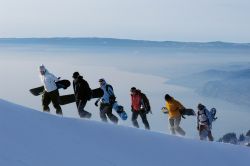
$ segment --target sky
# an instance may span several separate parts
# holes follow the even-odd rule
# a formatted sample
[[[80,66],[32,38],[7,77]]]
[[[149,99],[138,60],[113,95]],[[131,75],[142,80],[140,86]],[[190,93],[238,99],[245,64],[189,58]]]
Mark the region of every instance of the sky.
[[[167,41],[216,41],[239,42],[250,42],[250,24],[249,20],[250,16],[250,0],[0,0],[0,37],[105,37],[148,40]]]

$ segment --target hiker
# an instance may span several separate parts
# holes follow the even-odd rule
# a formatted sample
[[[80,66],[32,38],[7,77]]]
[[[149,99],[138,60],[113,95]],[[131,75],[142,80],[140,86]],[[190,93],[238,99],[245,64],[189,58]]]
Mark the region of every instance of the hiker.
[[[168,94],[166,94],[165,97],[166,104],[166,108],[168,112],[170,128],[171,134],[175,135],[177,133],[183,136],[185,135],[185,131],[180,127],[181,117],[181,115],[180,110],[184,109],[184,107],[180,102],[176,100]]]
[[[203,104],[199,103],[197,107],[198,108],[197,117],[197,129],[199,132],[200,141],[201,140],[206,140],[208,137],[209,141],[213,141],[214,140],[212,134],[211,130],[212,128],[212,121],[213,121],[212,117],[210,113],[207,109]]]
[[[149,131],[150,127],[147,118],[147,113],[151,111],[150,105],[148,99],[147,99],[145,94],[144,94],[139,90],[134,87],[132,87],[130,91],[131,93],[131,103],[132,119],[133,126],[139,128],[139,125],[137,119],[139,114],[145,127],[145,129],[148,129]]]
[[[83,79],[83,78],[78,72],[74,72],[72,78],[73,76],[73,87],[76,100],[76,104],[79,116],[82,118],[90,118],[92,114],[85,110],[84,109],[87,103],[87,101],[91,99],[91,90],[87,81]]]
[[[44,92],[42,96],[42,100],[43,110],[45,112],[50,112],[49,104],[52,102],[53,105],[56,110],[56,114],[62,115],[62,110],[59,103],[59,92],[58,90],[55,82],[59,80],[57,77],[52,74],[46,69],[44,65],[40,65],[39,68],[41,81],[44,87]]]
[[[98,106],[98,102],[100,101],[100,118],[101,118],[103,122],[107,122],[107,116],[113,123],[117,124],[118,122],[118,118],[112,113],[112,109],[115,102],[116,98],[114,94],[113,87],[110,85],[106,83],[105,79],[101,78],[102,79],[99,79],[100,88],[102,89],[104,93],[102,97],[95,102],[95,105]]]

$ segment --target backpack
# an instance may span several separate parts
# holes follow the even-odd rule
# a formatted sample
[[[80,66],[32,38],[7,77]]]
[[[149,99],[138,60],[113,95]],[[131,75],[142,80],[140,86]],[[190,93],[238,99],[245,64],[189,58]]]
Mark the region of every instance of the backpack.
[[[152,113],[149,101],[147,97],[144,93],[141,93],[141,95],[144,107],[147,114],[150,112],[152,115]]]
[[[210,112],[210,111],[205,108],[202,110],[198,111],[198,117],[199,121],[201,121],[203,123],[208,123],[206,124],[210,126],[211,125],[213,120],[212,121],[212,116]],[[199,119],[199,117],[200,115],[202,119]],[[203,118],[206,118],[206,120],[203,120]]]
[[[109,100],[110,104],[114,104],[116,100],[116,97],[113,92],[113,87],[111,85],[107,84],[106,86],[106,90],[109,95]],[[109,88],[112,90],[112,93],[110,93]]]

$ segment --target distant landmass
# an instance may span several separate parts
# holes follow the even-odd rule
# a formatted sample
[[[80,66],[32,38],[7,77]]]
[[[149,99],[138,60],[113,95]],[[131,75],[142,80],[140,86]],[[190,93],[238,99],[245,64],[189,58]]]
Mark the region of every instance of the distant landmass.
[[[33,44],[40,45],[56,45],[79,46],[102,46],[125,47],[153,47],[176,48],[182,49],[189,48],[193,48],[197,49],[202,48],[218,48],[241,49],[249,49],[250,51],[250,43],[233,43],[217,41],[213,42],[187,42],[165,41],[158,41],[136,40],[126,39],[104,38],[74,38],[60,37],[58,38],[0,38],[0,46],[3,45],[28,45],[30,44],[35,45]]]
[[[195,89],[197,93],[198,93],[203,96],[217,98],[225,100],[232,103],[239,104],[247,106],[250,106],[250,68],[246,69],[234,71],[211,70],[208,70],[203,72],[197,73],[184,77],[172,80],[168,82],[185,86]]]

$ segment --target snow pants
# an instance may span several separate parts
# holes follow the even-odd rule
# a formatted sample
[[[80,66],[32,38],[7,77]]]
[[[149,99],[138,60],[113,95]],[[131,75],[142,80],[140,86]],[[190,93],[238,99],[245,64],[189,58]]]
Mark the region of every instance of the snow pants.
[[[62,114],[62,110],[59,103],[59,91],[57,90],[55,90],[51,92],[46,92],[46,91],[43,93],[42,98],[43,111],[49,112],[50,111],[49,104],[52,102],[53,105],[56,110],[57,115],[58,114]]]
[[[103,122],[107,122],[107,115],[108,117],[112,122],[116,124],[118,123],[118,119],[112,112],[112,105],[107,103],[101,103],[100,106],[100,118],[101,118]]]
[[[149,131],[150,128],[147,118],[146,114],[147,115],[145,110],[137,110],[139,111],[132,110],[132,120],[131,118],[133,125],[134,126],[138,128],[139,128],[139,125],[137,119],[139,114],[145,127],[145,129],[148,129]]]
[[[208,137],[209,141],[213,141],[214,139],[212,135],[211,128],[210,130],[209,126],[205,125],[199,125],[199,132],[200,140],[206,140]]]
[[[180,117],[170,118],[169,117],[170,128],[171,134],[175,135],[176,133],[176,132],[181,135],[183,136],[185,135],[185,131],[180,127],[181,117],[180,115]]]
[[[78,111],[79,116],[82,118],[90,118],[92,114],[87,111],[84,110],[85,107],[87,103],[87,99],[83,100],[77,100],[76,103]]]

